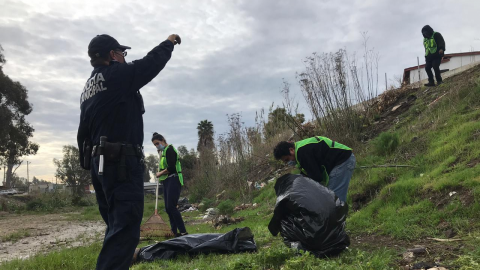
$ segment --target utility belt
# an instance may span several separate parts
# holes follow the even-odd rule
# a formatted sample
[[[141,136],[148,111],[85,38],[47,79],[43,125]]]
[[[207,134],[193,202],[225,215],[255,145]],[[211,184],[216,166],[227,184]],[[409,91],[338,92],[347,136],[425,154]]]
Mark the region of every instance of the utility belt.
[[[143,157],[143,147],[139,145],[126,144],[118,143],[113,143],[105,142],[105,146],[100,148],[100,145],[94,145],[92,151],[91,156],[93,157],[97,156],[104,155],[106,161],[115,161],[123,155],[126,156],[132,156]]]
[[[129,174],[127,170],[126,161],[126,156],[134,156],[139,157],[143,160],[144,156],[143,151],[143,147],[140,145],[136,145],[121,143],[111,143],[106,141],[106,137],[104,138],[102,137],[99,145],[94,145],[91,153],[90,157],[100,157],[98,174],[103,176],[104,162],[114,163],[117,167],[118,178],[117,181],[122,182],[126,182],[130,180]]]

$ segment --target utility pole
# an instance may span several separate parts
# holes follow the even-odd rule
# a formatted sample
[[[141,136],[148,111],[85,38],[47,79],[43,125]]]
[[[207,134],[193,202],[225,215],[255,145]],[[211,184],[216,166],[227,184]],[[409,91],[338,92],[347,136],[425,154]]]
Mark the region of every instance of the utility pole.
[[[27,162],[27,184],[26,182],[27,186],[27,193],[29,193],[29,166],[28,166],[30,162],[28,160]]]
[[[418,70],[419,82],[419,87],[421,84],[421,78],[420,67],[419,62],[419,58],[417,55],[417,66]]]
[[[386,89],[385,87],[386,91],[388,90],[387,87],[387,73],[385,73],[385,85]]]

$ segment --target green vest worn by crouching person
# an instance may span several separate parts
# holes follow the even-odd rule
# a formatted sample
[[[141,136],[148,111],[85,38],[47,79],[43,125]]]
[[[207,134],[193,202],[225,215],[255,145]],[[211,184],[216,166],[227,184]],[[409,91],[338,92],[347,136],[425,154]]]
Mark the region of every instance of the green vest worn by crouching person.
[[[318,136],[316,136],[296,142],[295,143],[295,158],[297,163],[297,167],[301,172],[307,176],[308,176],[307,172],[301,167],[301,165],[298,160],[297,155],[298,150],[302,147],[309,144],[315,143],[319,143],[323,142],[327,144],[330,148],[346,150],[352,150],[352,149],[344,145],[334,141],[326,137]],[[329,181],[329,177],[326,169],[324,165],[322,165],[323,176],[322,177],[325,181],[324,186],[327,186]]]
[[[168,167],[166,155],[167,149],[170,147],[174,148],[173,149],[177,154],[177,158],[175,167],[176,167],[177,174],[179,178],[181,184],[183,187],[183,176],[179,159],[178,153],[176,149],[173,146],[169,145],[163,150],[162,155],[162,156],[159,162],[159,171],[163,171],[164,170]],[[169,176],[164,174],[165,175],[161,175],[158,179],[159,181],[163,181]]]
[[[437,44],[434,38],[436,32],[434,32],[430,38],[424,38],[424,41],[423,41],[425,49],[425,56],[429,56],[427,55],[432,54],[436,53],[437,49]]]

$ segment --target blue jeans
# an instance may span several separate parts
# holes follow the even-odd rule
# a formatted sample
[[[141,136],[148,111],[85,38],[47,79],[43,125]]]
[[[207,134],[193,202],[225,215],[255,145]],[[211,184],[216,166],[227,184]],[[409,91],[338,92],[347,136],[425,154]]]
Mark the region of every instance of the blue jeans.
[[[330,173],[329,176],[328,188],[335,192],[335,193],[339,199],[345,202],[347,197],[348,188],[356,163],[355,157],[352,152],[352,156],[341,164],[334,167]]]

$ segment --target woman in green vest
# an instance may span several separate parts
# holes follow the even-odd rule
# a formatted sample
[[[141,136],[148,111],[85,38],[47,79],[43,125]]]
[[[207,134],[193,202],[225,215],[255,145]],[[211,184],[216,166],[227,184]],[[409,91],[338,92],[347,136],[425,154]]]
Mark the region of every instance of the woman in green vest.
[[[152,137],[152,142],[159,153],[162,153],[159,163],[159,170],[156,175],[159,181],[163,184],[165,208],[169,218],[172,231],[176,236],[182,236],[188,234],[185,227],[183,219],[177,208],[178,203],[182,185],[183,187],[183,177],[177,151],[172,145],[167,144],[166,139],[161,135],[155,132]]]
[[[320,136],[316,136],[296,142],[291,142],[283,141],[278,143],[274,150],[274,156],[277,160],[281,160],[290,165],[296,166],[301,172],[301,173],[334,191],[340,200],[346,201],[349,184],[356,164],[356,160],[351,148],[326,137]]]

